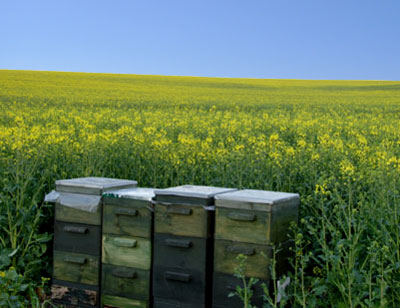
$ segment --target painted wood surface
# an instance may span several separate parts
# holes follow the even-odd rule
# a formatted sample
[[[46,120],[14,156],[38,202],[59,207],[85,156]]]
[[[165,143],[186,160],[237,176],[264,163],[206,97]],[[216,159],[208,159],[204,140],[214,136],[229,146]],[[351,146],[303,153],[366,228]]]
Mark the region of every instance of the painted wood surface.
[[[150,269],[152,256],[151,253],[151,240],[146,238],[107,235],[103,235],[102,256],[102,263],[120,266],[131,267],[142,269]]]
[[[298,204],[294,202],[290,203],[285,203],[272,206],[270,212],[251,210],[243,210],[235,208],[216,208],[215,229],[215,238],[220,239],[268,245],[266,244],[285,242],[288,238],[288,233],[291,222],[297,223],[298,217]]]
[[[69,305],[73,305],[75,307],[87,307],[89,308],[100,307],[98,299],[98,291],[84,289],[82,288],[78,288],[62,285],[53,284],[51,288],[51,299],[53,303],[57,304],[57,307],[72,307]]]
[[[292,222],[297,223],[298,221],[298,203],[292,202],[290,203],[280,204],[276,206],[272,207],[271,214],[271,232],[270,230],[271,237],[271,241],[275,243],[281,243],[289,239],[288,234],[290,225]]]
[[[151,279],[150,270],[144,270],[135,268],[112,266],[114,265],[103,264],[102,269],[102,293],[104,294],[135,299],[149,300],[150,292],[150,281]]]
[[[75,223],[56,221],[54,228],[54,249],[60,251],[66,251],[70,252],[87,254],[96,256],[100,256],[101,248],[101,227],[99,226],[81,224]]]
[[[151,237],[152,221],[152,212],[147,206],[142,206],[126,205],[125,199],[108,198],[103,208],[103,233],[119,235],[134,236],[149,238]]]
[[[218,239],[229,240],[241,242],[245,242],[259,244],[269,244],[271,239],[270,234],[271,222],[270,213],[266,212],[221,208],[216,208],[215,229],[215,238]]]
[[[154,236],[154,253],[153,262],[155,266],[158,265],[169,267],[178,267],[190,269],[193,268],[205,271],[206,269],[207,256],[212,259],[211,243],[209,238],[204,238],[186,237],[167,234],[160,234],[156,233]]]
[[[55,216],[56,220],[60,221],[69,222],[73,222],[94,225],[101,225],[101,209],[100,205],[97,212],[93,213],[88,212],[61,205],[56,202],[55,211]]]
[[[77,283],[81,283],[91,285],[99,285],[100,265],[99,261],[99,257],[92,256],[90,255],[73,253],[61,251],[54,251],[54,272],[53,274],[55,279],[67,281]]]
[[[243,254],[247,256],[245,271],[245,275],[249,277],[254,277],[261,278],[266,280],[269,279],[269,267],[272,250],[270,246],[264,245],[258,245],[250,243],[245,243],[220,240],[215,240],[214,257],[214,271],[227,274],[233,274],[235,269],[238,265],[237,259],[236,259],[239,254]]]
[[[104,295],[106,294],[102,295],[102,300],[104,307],[105,308],[148,308],[149,306],[147,301],[129,299],[127,298],[120,297],[109,295]]]
[[[204,270],[200,269],[189,269],[175,268],[159,266],[155,266],[153,272],[153,296],[177,301],[183,303],[205,303],[207,299],[205,294],[209,294],[208,289],[212,284],[206,284],[206,274]]]
[[[171,234],[192,237],[206,237],[210,236],[210,225],[211,221],[210,216],[210,211],[206,211],[202,206],[178,205],[177,204],[171,205],[167,205],[155,204],[155,232],[160,233]]]

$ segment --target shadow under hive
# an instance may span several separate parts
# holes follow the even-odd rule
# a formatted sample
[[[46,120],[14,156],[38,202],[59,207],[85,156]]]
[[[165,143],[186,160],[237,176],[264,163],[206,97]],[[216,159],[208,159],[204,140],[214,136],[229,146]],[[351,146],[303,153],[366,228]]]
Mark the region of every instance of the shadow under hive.
[[[103,220],[102,273],[102,303],[110,307],[148,307],[150,303],[152,246],[152,224],[153,210],[152,199],[154,195],[154,189],[148,188],[134,188],[111,191],[103,194]]]
[[[214,212],[214,196],[230,191],[235,189],[199,186],[186,185],[155,191],[155,226],[153,262],[154,266],[153,277],[154,308],[171,307],[210,307],[211,303],[212,269],[213,226]]]
[[[122,180],[106,178],[89,177],[56,181],[56,191],[51,193],[56,203],[55,208],[54,259],[52,294],[52,299],[54,303],[68,307],[100,307],[101,239],[102,193],[112,189],[132,187],[137,185],[137,181]]]
[[[213,298],[213,307],[241,308],[243,304],[237,296],[228,297],[229,293],[234,292],[237,285],[241,285],[241,281],[233,276],[235,268],[238,264],[236,257],[240,254],[247,256],[245,272],[246,277],[254,277],[260,280],[253,290],[252,304],[258,307],[262,307],[262,298],[263,292],[261,284],[270,285],[270,272],[269,268],[273,250],[272,244],[279,244],[281,250],[276,256],[278,274],[286,269],[288,265],[287,259],[292,242],[287,239],[288,229],[292,221],[297,222],[298,216],[299,194],[253,190],[239,190],[215,196],[216,211],[215,224],[214,261]]]

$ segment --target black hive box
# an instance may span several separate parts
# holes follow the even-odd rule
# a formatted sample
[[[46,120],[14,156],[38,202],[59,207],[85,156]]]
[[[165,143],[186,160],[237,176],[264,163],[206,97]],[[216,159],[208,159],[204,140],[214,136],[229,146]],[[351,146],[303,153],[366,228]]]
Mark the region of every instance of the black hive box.
[[[70,307],[100,307],[100,297],[101,249],[102,193],[112,189],[131,187],[137,186],[137,181],[92,177],[80,178],[56,181],[56,190],[49,194],[49,200],[55,202],[55,223],[52,298],[54,303]]]
[[[153,262],[154,266],[153,279],[154,308],[167,307],[210,307],[211,303],[212,281],[213,236],[214,204],[214,196],[234,190],[234,189],[200,186],[185,185],[176,187],[155,191],[155,232]]]

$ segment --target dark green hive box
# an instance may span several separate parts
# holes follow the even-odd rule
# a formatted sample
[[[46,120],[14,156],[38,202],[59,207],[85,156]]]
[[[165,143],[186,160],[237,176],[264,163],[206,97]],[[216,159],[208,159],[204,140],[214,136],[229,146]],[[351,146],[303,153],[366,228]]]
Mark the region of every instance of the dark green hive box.
[[[235,190],[236,189],[203,186],[185,185],[155,191],[155,230],[154,253],[153,294],[155,298],[154,307],[210,307],[211,301],[213,242],[214,196]]]
[[[241,190],[215,196],[216,212],[216,223],[215,238],[220,239],[236,241],[259,244],[266,244],[282,242],[287,240],[287,233],[291,222],[296,222],[298,218],[298,207],[300,202],[298,194],[255,190]]]
[[[287,236],[291,222],[297,222],[298,216],[299,194],[254,190],[239,190],[215,196],[216,211],[215,222],[214,263],[213,307],[226,307],[232,308],[243,307],[237,297],[228,298],[229,293],[234,289],[234,284],[239,282],[233,276],[235,269],[238,265],[237,256],[241,254],[247,256],[245,272],[245,277],[255,277],[270,285],[270,267],[273,249],[272,244],[279,245],[281,249],[276,256],[277,264],[276,270],[279,276],[288,268],[289,247],[294,243]],[[262,287],[258,284],[254,290],[256,296],[255,301],[257,306],[261,304]]]
[[[154,196],[154,189],[150,188],[132,188],[128,189],[113,190],[103,193],[103,228],[102,261],[103,265],[102,270],[102,298],[103,304],[115,307],[148,307],[150,302],[151,278],[152,244],[152,234],[153,208],[152,199]]]
[[[51,192],[47,199],[55,203],[55,220],[53,278],[52,297],[55,303],[81,307],[100,307],[100,303],[101,239],[102,193],[114,189],[138,186],[136,181],[93,177],[60,180],[56,181],[56,191]]]
[[[213,187],[189,185],[179,186],[155,191],[155,199],[156,203],[155,212],[155,233],[162,233],[172,234],[180,236],[189,236],[206,238],[212,236],[212,212],[206,208],[214,205],[214,196],[235,190],[236,189]]]

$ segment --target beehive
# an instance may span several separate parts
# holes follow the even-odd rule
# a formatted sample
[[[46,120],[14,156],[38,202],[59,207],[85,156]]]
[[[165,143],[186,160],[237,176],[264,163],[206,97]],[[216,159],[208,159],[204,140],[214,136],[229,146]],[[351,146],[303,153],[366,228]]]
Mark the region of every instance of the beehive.
[[[239,190],[215,196],[216,212],[215,225],[214,270],[213,307],[243,307],[238,297],[228,297],[229,293],[235,290],[236,285],[240,284],[239,280],[233,276],[235,268],[238,264],[236,259],[239,254],[247,255],[245,276],[259,278],[259,282],[254,289],[253,303],[257,306],[262,306],[262,297],[261,283],[269,284],[270,280],[269,266],[272,255],[272,244],[280,244],[281,250],[277,256],[277,271],[281,273],[287,266],[287,258],[291,243],[288,239],[287,234],[291,222],[296,222],[298,218],[299,194],[254,190]]]
[[[102,274],[102,296],[104,305],[115,307],[148,307],[151,301],[150,295],[151,287],[152,236],[153,208],[152,199],[154,195],[154,189],[150,188],[133,188],[111,191],[103,194],[104,201],[103,210],[103,236],[102,261],[103,265]]]
[[[112,179],[108,178],[88,177],[56,181],[56,191],[53,191],[47,199],[55,202],[54,247],[52,298],[54,303],[71,307],[100,307],[101,241],[102,193],[111,189],[133,187],[137,185],[136,181]]]
[[[234,190],[233,189],[199,186],[185,185],[176,187],[155,191],[155,220],[153,290],[155,308],[162,307],[210,307],[211,303],[213,230],[214,211],[213,213],[214,196]]]

